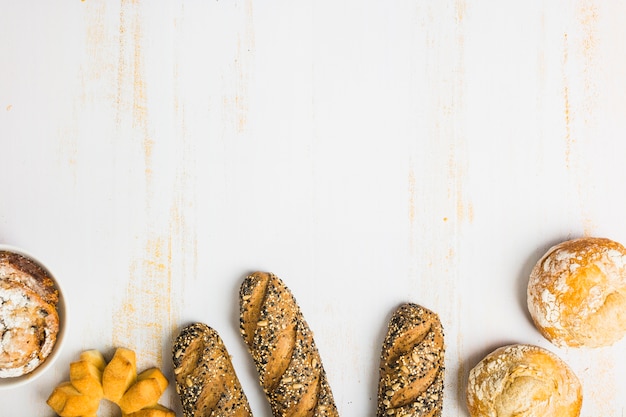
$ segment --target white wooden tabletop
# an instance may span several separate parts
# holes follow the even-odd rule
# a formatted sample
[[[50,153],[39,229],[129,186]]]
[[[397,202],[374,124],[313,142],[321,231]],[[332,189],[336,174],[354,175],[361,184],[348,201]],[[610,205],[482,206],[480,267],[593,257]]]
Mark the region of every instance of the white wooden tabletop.
[[[0,242],[22,247],[48,263],[65,290],[69,311],[68,340],[55,366],[28,386],[0,391],[0,416],[54,416],[45,401],[55,385],[68,378],[68,366],[83,350],[97,348],[109,356],[118,345],[137,350],[139,368],[159,365],[172,381],[170,343],[182,325],[198,320],[215,328],[224,340],[256,417],[271,416],[238,329],[238,286],[249,271],[273,271],[290,287],[314,333],[341,416],[375,416],[379,354],[388,318],[400,302],[413,301],[439,313],[447,336],[444,416],[469,416],[463,398],[468,371],[488,352],[508,342],[530,343],[546,347],[564,359],[581,379],[584,392],[583,417],[621,417],[626,415],[626,341],[596,350],[555,348],[532,325],[526,307],[526,283],[531,267],[551,244],[579,236],[605,236],[626,244],[626,3],[591,0],[506,2],[469,0],[211,1],[52,0],[43,2],[0,1]],[[182,414],[172,383],[161,402]]]

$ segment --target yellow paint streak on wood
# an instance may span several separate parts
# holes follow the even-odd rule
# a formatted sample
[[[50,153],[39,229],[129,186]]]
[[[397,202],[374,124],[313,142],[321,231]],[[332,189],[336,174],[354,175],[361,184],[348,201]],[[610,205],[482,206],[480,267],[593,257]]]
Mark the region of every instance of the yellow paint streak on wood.
[[[565,164],[566,168],[570,168],[571,164],[571,153],[572,145],[571,122],[570,93],[569,78],[567,72],[567,67],[569,59],[569,50],[568,35],[566,32],[563,37],[563,54],[562,61],[563,75],[562,73],[563,91],[564,121],[565,125]]]
[[[454,120],[453,139],[449,153],[451,157],[449,164],[450,173],[454,186],[454,198],[456,202],[456,222],[454,232],[454,243],[450,244],[446,258],[446,265],[452,265],[456,270],[454,276],[457,282],[453,282],[448,288],[448,295],[451,300],[457,300],[450,309],[457,312],[456,318],[459,323],[462,319],[458,312],[463,311],[459,295],[459,284],[458,280],[462,278],[458,270],[459,261],[458,257],[459,241],[461,232],[460,228],[464,223],[473,221],[473,207],[465,192],[465,179],[467,175],[467,152],[465,152],[467,146],[460,117]],[[465,35],[464,18],[467,12],[467,5],[465,0],[457,0],[455,4],[456,21],[455,30],[455,47],[457,55],[455,73],[456,80],[453,99],[455,114],[463,114],[465,86]],[[457,363],[463,363],[462,351],[463,341],[461,332],[457,332],[456,349]],[[463,372],[458,372],[457,377],[457,396],[462,399],[464,382]]]
[[[596,52],[598,41],[597,31],[599,16],[599,9],[592,0],[582,0],[576,4],[574,26],[570,32],[564,33],[563,38],[562,67],[564,139],[564,160],[566,169],[571,170],[570,174],[576,191],[582,227],[584,235],[593,235],[595,230],[595,223],[590,215],[587,202],[589,182],[587,181],[585,148],[593,143],[593,130],[595,122],[595,109],[598,99],[598,93],[596,84],[598,75],[596,60]],[[578,72],[574,69],[583,70]]]
[[[586,132],[593,128],[595,123],[595,109],[598,98],[598,93],[595,78],[597,76],[596,65],[597,31],[599,16],[598,8],[593,1],[585,0],[581,2],[578,14],[580,27],[582,34],[581,45],[583,61],[583,94],[584,94],[582,115],[585,129]],[[585,235],[593,235],[596,226],[586,207],[585,200],[587,196],[584,186],[579,180],[579,198],[582,204],[581,210],[583,217],[582,222]],[[584,173],[580,173],[580,177],[585,177]]]
[[[593,80],[593,69],[595,60],[597,45],[597,29],[599,17],[598,8],[592,1],[583,1],[580,6],[579,15],[579,22],[581,27],[582,35],[581,44],[584,61],[585,88],[587,95],[595,95],[595,86]]]
[[[413,170],[414,169],[410,169],[408,177],[408,182],[409,204],[409,219],[410,229],[413,230],[415,221],[416,213],[416,183],[415,174]]]
[[[171,312],[170,294],[171,290],[171,238],[158,237],[146,240],[144,255],[133,262],[130,267],[128,283],[122,305],[114,315],[113,342],[114,346],[125,346],[136,350],[139,358],[146,364],[160,364],[163,359],[163,348],[162,343],[170,330]]]
[[[246,127],[249,108],[249,94],[248,89],[250,81],[251,68],[253,61],[255,46],[255,42],[252,0],[246,0],[244,12],[244,26],[242,31],[237,35],[236,52],[234,62],[235,90],[233,95],[225,97],[222,101],[227,114],[234,119],[234,127],[236,132],[240,133],[244,132]]]
[[[134,135],[140,142],[144,156],[144,170],[147,186],[151,182],[153,170],[153,151],[154,141],[149,132],[149,122],[147,93],[148,87],[146,83],[143,44],[145,40],[142,24],[143,17],[140,2],[131,0],[122,0],[120,7],[118,37],[119,35],[119,55],[117,73],[117,119],[118,125],[122,125],[127,114],[131,114],[130,126],[136,135]]]
[[[113,68],[109,63],[107,54],[103,54],[103,47],[108,44],[108,34],[104,19],[106,12],[106,2],[95,2],[86,6],[87,10],[85,14],[86,21],[86,51],[89,58],[84,72],[85,82],[98,80],[110,73]]]
[[[462,22],[465,16],[467,7],[466,2],[465,0],[457,0],[455,6],[457,24],[458,24]]]
[[[169,334],[171,317],[171,236],[158,230],[158,224],[154,224],[150,211],[153,195],[151,191],[153,168],[154,141],[149,132],[148,104],[145,71],[143,16],[140,1],[122,0],[119,13],[119,35],[117,78],[117,121],[120,131],[128,134],[138,147],[129,147],[136,150],[143,159],[144,165],[146,223],[140,240],[141,250],[131,261],[125,294],[120,308],[114,313],[113,342],[119,346],[126,346],[137,350],[139,360],[144,360],[146,365],[160,364],[163,358],[163,339]]]

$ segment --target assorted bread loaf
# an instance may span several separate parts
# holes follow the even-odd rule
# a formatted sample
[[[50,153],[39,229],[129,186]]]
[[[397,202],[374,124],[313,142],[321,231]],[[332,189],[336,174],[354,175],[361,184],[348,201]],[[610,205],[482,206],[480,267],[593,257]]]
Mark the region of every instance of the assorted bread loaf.
[[[538,262],[529,277],[527,297],[529,311],[538,330],[556,346],[594,347],[611,345],[626,334],[626,249],[619,243],[603,238],[580,238],[553,246]],[[293,295],[284,282],[272,273],[256,272],[246,276],[239,290],[240,332],[256,367],[259,382],[276,417],[337,417],[338,412],[313,335]],[[555,354],[541,347],[524,344],[513,344],[498,348],[486,356],[470,371],[466,388],[466,405],[471,416],[564,417],[579,416],[582,405],[582,386],[574,372]],[[377,417],[438,417],[442,415],[444,395],[445,351],[443,326],[436,313],[414,303],[404,303],[394,311],[389,321],[380,356],[377,405]],[[169,384],[157,367],[137,374],[133,350],[119,348],[109,363],[95,350],[83,352],[79,361],[70,364],[70,381],[59,384],[49,397],[48,404],[62,417],[95,416],[101,399],[105,398],[119,405],[124,417],[174,417],[174,412],[156,403]],[[193,323],[183,328],[173,342],[172,353],[176,391],[179,397],[184,417],[252,417],[252,412],[223,341],[215,330],[203,323]],[[47,302],[54,306],[55,293],[38,275],[4,272],[14,278],[0,280],[0,297],[20,301],[11,291],[24,291],[29,286],[44,311]],[[0,374],[27,372],[28,366],[7,354],[6,345],[0,358]],[[0,271],[17,270],[15,261],[0,252]],[[52,338],[55,327],[51,318],[46,335]]]
[[[291,416],[306,417],[339,416],[322,362],[311,331],[293,295],[283,282],[274,274],[262,272],[255,272],[244,279],[239,291],[240,311],[240,331],[257,368],[260,383],[266,395],[275,417],[286,417]]]
[[[111,360],[107,363],[102,354],[97,350],[89,350],[81,353],[79,360],[70,364],[69,380],[57,385],[47,399],[47,403],[60,417],[95,417],[102,400],[106,399],[118,405],[121,410],[123,417],[175,417],[175,412],[157,403],[168,386],[168,380],[158,368],[154,367],[137,374],[136,357],[134,350],[119,347],[115,352]]]
[[[445,349],[443,328],[437,314],[413,303],[405,303],[398,307],[389,321],[387,333],[382,346],[380,361],[380,371],[378,391],[377,417],[385,417],[393,415],[412,417],[441,416],[444,392],[444,357]]]
[[[59,296],[53,280],[43,268],[28,258],[19,254],[7,251],[0,251],[0,311],[0,378],[18,377],[30,373],[45,361],[51,353],[55,345],[60,324],[57,308]]]

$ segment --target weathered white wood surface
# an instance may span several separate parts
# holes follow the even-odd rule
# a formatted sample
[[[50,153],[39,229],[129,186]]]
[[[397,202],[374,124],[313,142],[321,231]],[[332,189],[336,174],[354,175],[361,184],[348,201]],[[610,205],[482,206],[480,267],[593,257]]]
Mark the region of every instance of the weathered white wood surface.
[[[255,269],[273,271],[291,287],[314,333],[342,416],[375,415],[378,356],[388,317],[399,302],[413,301],[439,312],[446,330],[447,368],[444,416],[467,416],[463,395],[468,370],[489,350],[508,342],[534,343],[552,349],[570,364],[584,383],[584,416],[621,417],[626,410],[626,342],[596,351],[556,349],[546,342],[530,323],[525,306],[525,284],[531,266],[552,243],[583,235],[599,235],[626,242],[626,140],[626,3],[585,0],[508,2],[463,0],[435,1],[171,1],[78,1],[0,2],[0,152],[3,176],[0,203],[0,241],[25,248],[47,261],[62,281],[70,303],[71,328],[67,347],[54,369],[29,386],[0,393],[0,416],[53,415],[44,402],[54,385],[67,378],[69,363],[84,349],[97,348],[109,354],[116,345],[137,349],[140,367],[159,365],[170,375],[170,340],[182,324],[200,320],[216,328],[225,340],[256,416],[270,416],[237,328],[237,287],[246,273]],[[181,412],[172,388],[161,401]]]

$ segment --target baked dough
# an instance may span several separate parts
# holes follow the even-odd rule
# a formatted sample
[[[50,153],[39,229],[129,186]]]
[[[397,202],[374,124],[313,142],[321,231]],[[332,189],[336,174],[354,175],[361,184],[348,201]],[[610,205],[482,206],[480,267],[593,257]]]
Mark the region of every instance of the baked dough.
[[[626,248],[619,243],[605,238],[581,238],[563,242],[549,249],[533,268],[528,282],[527,301],[530,314],[538,330],[550,341],[557,346],[584,347],[598,347],[612,345],[626,334]]]
[[[70,364],[70,381],[66,381],[57,385],[47,399],[47,403],[60,417],[95,417],[102,399],[110,400],[120,408],[122,417],[175,417],[175,412],[159,404],[158,401],[168,386],[168,381],[159,369],[155,367],[146,370],[137,375],[136,370],[136,356],[133,350],[120,347],[115,352],[111,360],[107,363],[102,354],[95,349],[84,351],[80,356],[79,360]]]
[[[176,389],[182,405],[183,417],[207,417],[211,416],[230,417],[252,417],[249,404],[234,369],[228,352],[220,336],[214,329],[203,323],[193,323],[183,328],[174,341],[172,351]]]
[[[470,371],[466,392],[467,407],[472,417],[579,417],[582,404],[582,388],[578,379],[572,371],[559,357],[547,350],[536,346],[520,344],[515,344],[498,348],[483,359]]]
[[[30,373],[43,363],[51,353],[55,345],[60,324],[57,310],[58,292],[52,280],[44,270],[26,257],[8,251],[0,251],[0,378],[17,377]]]
[[[444,388],[444,359],[445,353],[443,328],[437,314],[414,303],[405,303],[398,307],[389,321],[387,334],[384,340],[381,352],[377,417],[399,416],[414,417],[437,417],[442,415]]]
[[[255,363],[258,373],[260,383],[270,404],[274,417],[337,417],[338,413],[322,362],[311,331],[292,293],[278,277],[273,274],[264,272],[255,272],[245,278],[240,288],[240,327],[242,336]]]

